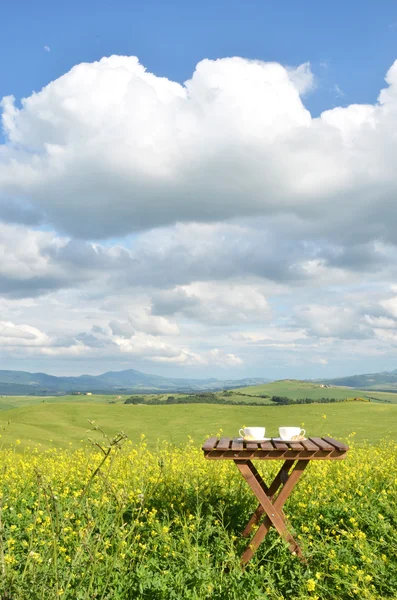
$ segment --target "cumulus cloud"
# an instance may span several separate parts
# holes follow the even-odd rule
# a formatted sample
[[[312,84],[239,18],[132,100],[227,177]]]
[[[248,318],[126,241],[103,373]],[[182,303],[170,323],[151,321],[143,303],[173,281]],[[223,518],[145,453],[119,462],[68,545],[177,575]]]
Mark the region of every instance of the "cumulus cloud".
[[[224,366],[235,366],[242,365],[243,362],[240,357],[236,356],[235,354],[229,353],[225,353],[219,349],[215,348],[208,353],[208,360],[216,364]]]
[[[136,331],[145,333],[156,336],[157,335],[179,335],[179,329],[177,325],[169,321],[168,319],[151,314],[150,307],[145,308],[135,309],[130,313],[128,322],[121,323],[123,322],[114,321],[109,323],[110,328],[114,334],[126,338],[130,338],[135,335]]]
[[[131,255],[127,250],[117,247],[106,248],[87,242],[62,237],[53,232],[32,229],[25,226],[8,224],[0,222],[0,294],[4,296],[17,297],[30,297],[65,288],[71,288],[95,278],[101,277],[106,279],[109,273],[115,275],[125,269],[127,262],[131,263]]]
[[[216,348],[205,352],[196,352],[187,347],[179,346],[172,341],[161,340],[157,335],[153,335],[142,332],[135,332],[129,336],[124,323],[110,322],[109,332],[96,325],[96,336],[91,332],[82,332],[65,336],[59,336],[49,335],[32,326],[0,321],[0,338],[2,347],[12,356],[17,357],[27,356],[58,357],[72,357],[104,359],[117,356],[121,359],[126,356],[144,363],[159,363],[190,366],[203,366],[208,365],[220,367],[241,365],[243,361],[234,354],[225,352]]]
[[[284,346],[292,347],[296,345],[300,342],[305,341],[308,337],[304,329],[294,329],[282,327],[273,327],[275,326],[264,329],[259,329],[251,331],[246,331],[232,332],[229,336],[232,341],[243,342],[257,346],[265,346],[280,347]]]
[[[28,325],[17,325],[11,322],[0,321],[0,334],[1,344],[3,347],[32,346],[34,347],[44,345],[50,338],[36,328]]]
[[[395,241],[395,228],[391,226],[397,182],[392,158],[397,150],[392,126],[397,107],[397,62],[389,69],[386,79],[387,85],[375,105],[353,105],[324,112],[319,118],[313,119],[299,96],[313,84],[307,65],[292,70],[275,63],[266,63],[233,57],[199,62],[191,79],[183,85],[148,73],[135,57],[113,56],[91,64],[80,64],[39,92],[23,100],[20,108],[11,96],[2,100],[3,125],[8,140],[0,151],[0,190],[3,205],[23,200],[59,230],[81,237],[105,237],[185,221],[214,221],[258,215],[294,214],[321,225],[324,220],[333,228],[341,223],[350,228],[359,219],[372,225],[374,234]]]
[[[155,314],[178,314],[203,323],[215,325],[229,325],[243,322],[267,321],[270,316],[269,306],[260,284],[250,283],[243,283],[239,281],[222,283],[218,282],[196,282],[186,286],[177,286],[173,289],[160,292],[154,292],[152,296],[153,302],[152,309]]]
[[[389,286],[396,281],[397,241],[394,219],[397,177],[393,159],[397,152],[394,124],[397,111],[397,62],[390,68],[377,103],[334,108],[313,119],[304,104],[306,94],[315,92],[315,78],[307,63],[296,68],[236,58],[202,61],[183,85],[147,72],[135,57],[110,57],[91,64],[81,64],[21,102],[6,96],[1,104],[5,142],[0,148],[0,337],[7,356],[73,360],[84,366],[84,359],[168,369],[183,366],[205,371],[216,367],[231,370],[249,365],[259,371],[302,364],[323,370],[352,359],[352,344],[358,357],[389,357],[397,346],[397,288]]]
[[[380,304],[383,309],[390,315],[395,318],[397,318],[397,296],[393,296],[393,297],[382,300]]]
[[[202,314],[204,320],[215,322],[233,309],[237,320],[249,320],[255,311],[262,320],[269,307],[265,304],[267,294],[285,293],[288,285],[300,285],[344,283],[365,272],[375,277],[396,263],[396,251],[391,245],[377,244],[361,244],[345,247],[320,240],[304,240],[302,234],[285,235],[279,222],[265,223],[261,222],[242,225],[228,224],[209,225],[199,224],[177,225],[173,227],[140,234],[129,244],[102,244],[68,238],[52,232],[36,230],[25,226],[0,223],[0,293],[13,297],[29,297],[78,286],[99,290],[158,289],[158,293],[153,292],[154,312],[159,316],[178,312]],[[169,325],[152,316],[149,327],[163,329]],[[205,297],[211,302],[218,298],[216,311],[208,311],[204,304]],[[139,319],[141,328],[146,317],[144,312],[132,318]]]
[[[372,335],[372,330],[360,321],[360,314],[350,306],[333,306],[309,305],[298,309],[299,317],[298,324],[305,325],[308,333],[319,337],[357,339],[369,337]]]
[[[351,292],[344,297],[344,301],[337,304],[308,304],[294,307],[295,317],[290,321],[297,327],[303,327],[307,337],[314,337],[335,340],[364,340],[366,345],[370,339],[386,340],[393,337],[397,332],[397,297],[379,292],[372,298],[367,294]]]

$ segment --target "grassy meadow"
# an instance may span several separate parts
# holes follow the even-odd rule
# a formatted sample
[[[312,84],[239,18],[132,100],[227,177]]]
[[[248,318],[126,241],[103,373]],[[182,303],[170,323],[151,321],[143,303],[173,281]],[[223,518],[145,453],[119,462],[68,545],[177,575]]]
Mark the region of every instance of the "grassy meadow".
[[[131,395],[106,395],[98,394],[89,396],[83,395],[46,396],[6,396],[0,397],[0,411],[8,410],[29,406],[35,406],[45,404],[72,403],[90,403],[92,402],[96,404],[122,403]]]
[[[243,388],[233,391],[236,393],[246,394],[252,396],[259,396],[262,394],[285,396],[294,399],[309,398],[315,400],[323,398],[328,398],[343,399],[359,397],[387,403],[397,403],[397,393],[389,392],[378,392],[339,386],[329,387],[323,387],[316,383],[293,380],[282,380],[260,385]]]
[[[397,482],[397,445],[393,443],[357,448],[353,444],[346,461],[319,461],[310,465],[284,508],[290,524],[303,549],[307,563],[299,563],[272,529],[245,570],[240,568],[239,557],[248,542],[239,535],[256,507],[256,502],[232,461],[206,461],[194,442],[176,448],[164,443],[152,452],[142,437],[133,444],[120,438],[116,440],[103,439],[98,431],[92,435],[102,445],[94,450],[81,448],[74,451],[56,449],[18,454],[12,449],[1,452],[0,597],[5,600],[32,600],[61,598],[65,600],[175,600],[179,599],[252,600],[329,600],[353,598],[375,600],[397,597],[397,529],[396,504]],[[268,481],[274,476],[277,463],[261,461],[258,467]]]
[[[0,600],[9,600],[231,600],[339,600],[357,598],[372,600],[397,598],[397,405],[381,398],[377,401],[276,406],[263,399],[262,406],[230,406],[219,404],[124,405],[125,396],[69,396],[52,398],[20,397],[0,398]],[[199,446],[208,435],[219,433],[234,436],[243,425],[265,425],[269,436],[276,436],[280,425],[302,425],[309,435],[330,435],[348,441],[351,448],[345,461],[313,461],[284,507],[291,527],[302,546],[307,564],[293,557],[273,529],[244,571],[238,560],[248,541],[240,536],[257,503],[232,461],[205,461]],[[245,398],[247,393],[291,396],[290,381],[236,391],[229,398]],[[295,384],[295,398],[309,397],[308,391],[336,397],[334,389],[355,398],[350,388],[309,388]],[[255,464],[269,482],[279,462],[262,461]]]
[[[203,404],[156,406],[95,403],[56,403],[41,404],[0,412],[0,425],[3,429],[0,440],[3,447],[17,444],[15,450],[20,451],[38,446],[43,449],[56,446],[62,448],[72,447],[76,448],[87,439],[88,420],[92,420],[113,435],[119,431],[124,431],[133,442],[137,441],[141,434],[145,434],[150,448],[155,448],[159,440],[166,440],[174,444],[185,443],[190,435],[198,445],[209,435],[222,430],[225,435],[237,436],[240,427],[260,424],[266,427],[266,433],[270,436],[277,436],[279,426],[296,424],[305,428],[308,435],[321,435],[330,434],[343,440],[353,432],[357,443],[367,440],[372,444],[387,438],[394,438],[397,430],[397,405],[354,402],[350,403],[277,406],[232,406]]]

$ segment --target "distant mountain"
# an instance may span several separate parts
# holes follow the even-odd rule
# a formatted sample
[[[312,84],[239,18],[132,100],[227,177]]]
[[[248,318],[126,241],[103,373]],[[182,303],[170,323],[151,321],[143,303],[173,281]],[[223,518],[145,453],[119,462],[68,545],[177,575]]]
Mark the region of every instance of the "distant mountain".
[[[315,380],[321,383],[328,384],[334,386],[345,386],[370,390],[397,391],[397,368],[396,370],[369,374],[355,375],[332,379]]]
[[[269,379],[261,378],[248,378],[237,380],[197,379],[187,379],[171,378],[143,373],[132,368],[124,371],[114,372],[110,371],[97,376],[85,375],[73,377],[57,377],[42,373],[33,373],[21,371],[0,370],[0,395],[61,395],[78,392],[107,393],[129,393],[138,392],[142,393],[169,392],[193,392],[211,390],[230,389],[269,382]]]

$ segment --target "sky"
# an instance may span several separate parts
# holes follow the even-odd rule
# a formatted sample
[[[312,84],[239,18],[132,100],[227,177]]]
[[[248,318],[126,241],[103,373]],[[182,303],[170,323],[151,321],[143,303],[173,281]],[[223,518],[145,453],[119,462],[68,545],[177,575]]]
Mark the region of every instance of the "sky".
[[[220,377],[319,378],[389,370],[397,367],[397,168],[397,6],[392,2],[305,2],[227,1],[191,3],[176,1],[54,3],[24,1],[2,7],[0,83],[0,368],[70,375],[132,368],[174,377]]]

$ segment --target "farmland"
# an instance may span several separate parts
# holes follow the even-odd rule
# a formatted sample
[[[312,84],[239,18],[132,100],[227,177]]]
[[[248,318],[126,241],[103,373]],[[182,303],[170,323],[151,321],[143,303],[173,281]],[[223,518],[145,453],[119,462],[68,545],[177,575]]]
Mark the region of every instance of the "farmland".
[[[176,444],[185,443],[190,435],[198,445],[207,435],[222,429],[226,435],[237,435],[240,426],[259,423],[267,427],[267,434],[275,437],[279,425],[294,424],[303,426],[312,435],[330,433],[344,438],[355,431],[358,443],[367,440],[372,443],[393,435],[397,428],[397,394],[377,392],[365,392],[348,388],[325,388],[313,383],[298,381],[282,381],[226,392],[218,392],[215,397],[227,402],[257,403],[261,406],[231,406],[219,404],[190,404],[166,405],[168,394],[146,395],[145,400],[155,399],[161,404],[152,406],[123,404],[128,396],[104,395],[73,395],[58,397],[13,396],[0,398],[0,423],[4,428],[0,440],[3,447],[8,447],[18,439],[18,452],[38,445],[42,449],[56,446],[78,448],[87,438],[88,420],[92,420],[112,433],[124,430],[131,440],[137,440],[142,433],[146,435],[150,447],[154,448],[159,440],[166,440]],[[274,395],[285,396],[296,399],[311,398],[315,401],[324,397],[341,399],[358,397],[370,399],[370,402],[346,402],[334,404],[322,404],[275,406],[269,397]],[[184,394],[173,394],[180,399]]]
[[[328,433],[345,438],[354,431],[359,442],[366,440],[372,443],[394,435],[397,428],[397,406],[389,404],[361,403],[316,404],[292,406],[267,406],[183,405],[155,406],[96,403],[62,403],[58,402],[25,407],[0,412],[0,423],[5,428],[2,434],[3,445],[8,446],[19,439],[18,452],[39,444],[41,448],[56,447],[77,447],[87,438],[88,420],[93,420],[112,434],[122,430],[135,442],[143,432],[146,436],[150,447],[154,448],[159,440],[167,440],[176,444],[185,443],[190,435],[198,445],[208,435],[222,429],[226,435],[236,435],[242,425],[263,424],[270,436],[276,436],[278,426],[292,424],[302,425],[311,435],[322,435]]]
[[[289,397],[293,399],[308,398],[315,400],[322,398],[329,398],[342,399],[360,397],[382,402],[397,403],[397,393],[378,392],[352,388],[335,386],[325,387],[315,383],[296,380],[284,380],[272,382],[268,384],[264,384],[233,390],[236,394],[240,393],[252,396],[258,396],[266,394],[270,396],[276,395]]]
[[[146,446],[145,439],[137,437],[134,444],[119,439],[106,459],[102,450],[79,449],[75,451],[50,449],[43,454],[35,450],[18,455],[13,449],[2,451],[0,556],[2,567],[0,597],[16,600],[62,599],[69,600],[113,599],[118,600],[163,600],[185,598],[193,600],[239,600],[244,597],[254,600],[320,600],[363,598],[369,600],[395,598],[397,594],[396,514],[397,448],[394,443],[358,448],[350,437],[351,450],[346,461],[320,461],[310,466],[285,507],[286,513],[308,561],[305,565],[292,555],[272,529],[245,571],[239,566],[239,557],[247,542],[240,533],[257,504],[231,461],[206,461],[194,443],[176,448],[163,443],[153,452]],[[259,467],[266,479],[270,479],[277,464],[262,463]],[[106,448],[112,442],[93,431],[94,438]]]
[[[315,600],[396,598],[397,590],[396,484],[397,480],[397,406],[381,393],[378,401],[278,406],[260,395],[287,395],[295,398],[356,397],[355,389],[310,387],[303,382],[277,382],[227,393],[226,400],[261,402],[261,406],[212,404],[166,404],[168,395],[152,396],[165,404],[124,404],[125,397],[103,396],[23,397],[1,398],[0,425],[1,429],[0,536],[0,598],[18,600],[54,599],[73,600],[163,600],[185,598],[193,600],[240,600],[243,596],[255,600]],[[321,461],[310,466],[286,505],[286,512],[309,562],[304,566],[292,555],[272,530],[244,572],[238,558],[247,542],[239,536],[255,505],[253,497],[232,463],[204,461],[199,445],[210,434],[236,435],[241,425],[265,425],[267,435],[276,436],[279,425],[302,425],[310,435],[329,435],[346,440],[352,448],[345,462]],[[277,465],[262,463],[259,469],[270,479]],[[123,431],[128,438],[120,437],[113,446],[112,437]]]

